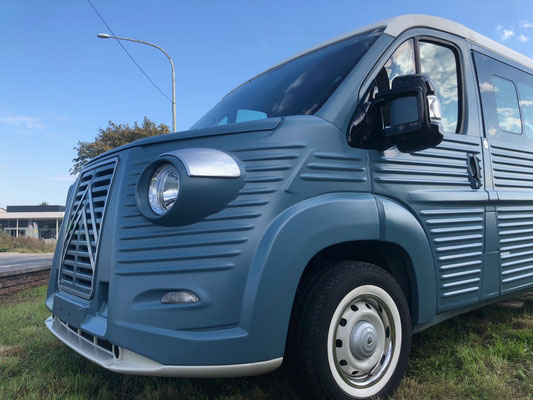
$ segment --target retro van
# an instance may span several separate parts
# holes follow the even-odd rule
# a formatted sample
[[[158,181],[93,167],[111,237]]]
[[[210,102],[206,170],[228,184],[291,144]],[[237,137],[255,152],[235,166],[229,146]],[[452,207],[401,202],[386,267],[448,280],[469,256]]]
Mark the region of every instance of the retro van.
[[[413,334],[448,318],[533,289],[533,61],[459,24],[436,17],[408,15],[373,24],[327,42],[275,66],[230,92],[188,131],[140,140],[91,159],[69,191],[66,216],[52,268],[46,304],[53,315],[45,323],[53,334],[83,356],[109,370],[129,374],[183,377],[231,377],[268,373],[285,363],[304,398],[360,399],[391,394],[403,378]]]

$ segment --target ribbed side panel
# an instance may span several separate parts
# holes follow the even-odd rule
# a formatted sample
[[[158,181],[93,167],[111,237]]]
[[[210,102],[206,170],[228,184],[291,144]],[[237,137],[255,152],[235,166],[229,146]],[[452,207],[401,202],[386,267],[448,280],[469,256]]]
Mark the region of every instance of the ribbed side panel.
[[[130,299],[120,312],[133,320],[149,321],[152,326],[176,330],[199,329],[207,330],[224,329],[238,324],[241,316],[246,286],[250,280],[257,279],[253,257],[259,257],[257,250],[268,228],[281,213],[293,204],[329,192],[344,192],[360,190],[358,185],[365,185],[368,193],[368,179],[359,175],[368,173],[362,166],[365,153],[357,148],[342,152],[344,138],[337,136],[339,141],[320,147],[313,138],[324,132],[316,128],[316,132],[310,131],[306,142],[294,140],[284,136],[277,140],[262,138],[270,133],[248,134],[233,138],[221,136],[171,142],[171,149],[199,147],[217,148],[238,160],[244,183],[237,196],[227,204],[225,208],[198,221],[184,226],[164,226],[153,223],[142,216],[136,205],[135,190],[140,175],[147,165],[169,150],[170,146],[156,145],[130,149],[123,157],[124,161],[120,176],[120,185],[114,193],[120,206],[115,209],[111,286],[114,294]],[[186,289],[197,294],[201,301],[194,313],[182,307],[161,307],[160,300],[167,290]],[[213,190],[212,196],[217,196],[217,191]],[[308,221],[314,225],[320,221]],[[184,213],[191,211],[183,208]]]
[[[479,138],[447,134],[442,142],[437,147],[414,153],[402,153],[393,148],[373,158],[373,191],[398,201],[408,208],[417,216],[426,232],[433,251],[438,290],[438,305],[441,310],[453,308],[474,301],[480,297],[483,265],[484,241],[484,217],[483,188],[479,191],[473,190],[468,179],[467,160],[467,153],[475,154],[481,159],[481,143]]]
[[[501,268],[501,286],[502,292],[515,288],[533,283],[533,206],[519,206],[515,207],[497,207],[497,216],[499,236]]]
[[[144,159],[138,158],[128,166],[123,191],[123,206],[119,211],[119,234],[117,264],[117,272],[121,275],[133,275],[146,273],[135,266],[150,263],[150,273],[158,272],[229,269],[236,266],[245,246],[257,246],[254,228],[265,218],[271,219],[277,203],[284,203],[283,195],[290,195],[298,200],[298,193],[325,193],[331,191],[355,190],[358,183],[367,183],[367,173],[362,156],[337,152],[309,151],[305,143],[271,143],[263,145],[246,145],[225,150],[243,162],[246,176],[244,185],[237,198],[230,202],[225,209],[191,225],[180,227],[166,227],[155,225],[143,218],[135,205],[135,187],[139,176],[148,163],[154,160],[153,154]],[[249,240],[253,235],[254,241]]]
[[[306,181],[329,182],[364,182],[367,180],[365,172],[366,172],[362,157],[340,153],[315,152],[306,164],[307,169],[303,169],[300,178]]]
[[[499,197],[499,203],[496,209],[500,258],[501,286],[502,293],[533,284],[533,191],[533,152],[527,150],[513,142],[497,142],[490,140],[490,151],[494,180],[494,185]]]
[[[533,152],[521,149],[505,147],[492,143],[490,147],[494,178],[494,185],[497,190],[514,189],[524,190],[533,189]]]
[[[264,217],[264,211],[271,202],[276,200],[283,189],[284,182],[291,173],[306,146],[298,143],[280,145],[270,144],[266,146],[250,146],[232,149],[231,153],[244,163],[246,174],[245,185],[238,196],[223,210],[191,225],[180,227],[168,227],[156,226],[142,217],[135,204],[134,191],[138,177],[146,165],[153,160],[153,156],[136,160],[128,169],[124,194],[124,203],[119,220],[119,234],[117,262],[117,272],[121,275],[133,275],[146,273],[144,268],[138,269],[137,265],[150,264],[149,273],[191,271],[209,271],[230,269],[236,267],[239,258],[243,253],[243,246],[247,245],[260,218]]]
[[[441,188],[446,189],[455,187],[462,188],[468,188],[470,184],[468,178],[466,159],[467,152],[476,154],[480,152],[479,144],[459,141],[451,139],[445,139],[438,147],[410,154],[398,152],[394,154],[390,153],[381,159],[376,168],[375,181],[380,183],[395,184],[424,185],[430,185],[435,189]]]
[[[473,293],[479,293],[481,285],[483,250],[484,209],[480,208],[470,208],[472,209],[424,210],[420,213],[429,231],[435,254],[435,259],[438,269],[438,275],[440,292],[443,299],[454,298]]]

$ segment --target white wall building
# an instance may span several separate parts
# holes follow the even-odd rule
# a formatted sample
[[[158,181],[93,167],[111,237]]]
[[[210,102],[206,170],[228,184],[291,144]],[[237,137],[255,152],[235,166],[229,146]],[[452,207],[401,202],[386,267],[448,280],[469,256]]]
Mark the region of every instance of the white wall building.
[[[65,212],[65,206],[53,205],[55,206],[9,206],[5,209],[0,209],[0,230],[7,232],[14,237],[23,236],[32,236],[36,231],[35,227],[37,227],[37,236],[42,239],[53,239],[57,240],[59,233],[59,229],[63,220]]]

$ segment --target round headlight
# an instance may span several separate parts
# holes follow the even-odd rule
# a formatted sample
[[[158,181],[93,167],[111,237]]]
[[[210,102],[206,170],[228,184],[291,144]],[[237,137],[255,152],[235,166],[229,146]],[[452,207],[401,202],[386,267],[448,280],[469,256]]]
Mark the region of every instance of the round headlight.
[[[151,179],[148,191],[148,198],[151,209],[158,215],[161,215],[167,212],[173,205],[177,199],[179,188],[179,179],[177,170],[172,164],[162,164],[155,172]]]

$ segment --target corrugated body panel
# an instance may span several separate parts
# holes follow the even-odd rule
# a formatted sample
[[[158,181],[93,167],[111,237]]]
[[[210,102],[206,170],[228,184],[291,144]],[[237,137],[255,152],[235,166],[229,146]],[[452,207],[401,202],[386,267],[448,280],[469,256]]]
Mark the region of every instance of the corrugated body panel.
[[[243,295],[257,248],[265,232],[272,222],[283,210],[305,199],[332,192],[370,191],[365,150],[348,148],[345,139],[334,126],[316,117],[295,117],[286,119],[276,130],[250,132],[213,136],[201,136],[128,148],[120,152],[121,167],[111,194],[110,212],[103,231],[104,240],[98,278],[97,293],[102,287],[102,294],[109,287],[109,319],[126,323],[141,323],[147,326],[175,330],[200,329],[210,330],[237,325],[241,316]],[[142,216],[137,207],[135,196],[136,185],[140,175],[147,166],[168,151],[194,147],[219,149],[238,160],[244,183],[237,196],[220,211],[188,225],[169,227],[153,223]],[[161,297],[168,291],[184,289],[195,292],[201,300],[192,313],[189,308],[161,306]],[[213,190],[212,196],[217,196],[217,191]],[[306,139],[302,141],[302,129]],[[201,198],[199,204],[207,199]]]
[[[513,207],[497,207],[497,215],[500,250],[501,274],[501,287],[502,293],[519,287],[533,284],[533,206],[517,206]]]
[[[313,159],[306,163],[308,170],[300,174],[300,178],[304,180],[327,182],[364,182],[367,180],[364,173],[366,170],[364,166],[362,157],[340,153],[334,153],[314,152]]]
[[[470,188],[466,166],[466,156],[467,152],[478,154],[480,149],[478,144],[465,143],[459,140],[445,139],[438,147],[414,153],[386,152],[376,168],[375,181],[382,183],[417,185],[431,185],[435,188]]]
[[[273,203],[281,201],[284,192],[294,194],[315,188],[317,194],[327,192],[331,183],[331,191],[345,191],[354,184],[367,182],[367,172],[361,156],[330,152],[308,152],[305,143],[270,144],[263,145],[235,147],[227,150],[243,162],[246,173],[245,184],[238,197],[228,204],[225,209],[194,224],[176,228],[156,226],[141,216],[135,203],[135,187],[138,177],[147,164],[153,160],[153,156],[135,160],[127,169],[123,208],[119,210],[118,272],[122,275],[136,275],[136,264],[152,263],[152,271],[187,270],[198,268],[204,270],[226,269],[235,267],[244,245],[254,233],[257,222],[267,213],[271,213]]]
[[[529,151],[521,148],[500,145],[491,142],[490,149],[494,179],[494,185],[497,190],[507,190],[511,189],[526,190],[533,189],[533,151]]]
[[[533,151],[517,143],[500,141],[490,138],[490,153],[494,179],[494,185],[499,197],[498,205],[496,209],[501,277],[500,284],[502,293],[513,291],[529,285],[533,285]]]
[[[361,184],[368,185],[367,171],[362,167],[364,150],[349,149],[352,155],[340,152],[337,143],[333,142],[331,148],[320,151],[303,142],[285,140],[254,143],[249,133],[245,141],[229,140],[217,142],[211,140],[206,144],[202,138],[193,144],[186,140],[173,143],[173,148],[190,147],[215,147],[239,159],[245,183],[238,196],[222,210],[190,225],[173,227],[160,226],[149,221],[140,214],[135,201],[135,190],[138,178],[146,166],[168,149],[160,146],[130,149],[125,157],[118,199],[120,206],[116,209],[113,272],[120,280],[121,287],[131,288],[122,296],[131,296],[131,307],[135,308],[136,317],[162,327],[173,329],[209,329],[238,324],[241,311],[242,292],[248,278],[249,267],[264,232],[274,218],[292,203],[327,192],[357,190]],[[202,308],[184,320],[167,318],[172,314],[169,308],[161,308],[145,299],[152,299],[166,284],[168,288],[186,288],[197,293],[203,301]],[[145,288],[139,281],[145,277]],[[142,293],[137,298],[133,293]]]
[[[222,143],[191,143],[187,141],[173,143],[173,148],[199,146],[216,147],[239,159],[245,182],[237,197],[222,210],[190,225],[173,227],[160,226],[148,221],[140,214],[135,201],[135,191],[137,180],[146,166],[167,149],[160,147],[129,149],[120,182],[119,199],[120,206],[116,210],[113,273],[120,278],[122,287],[130,285],[132,293],[144,291],[140,298],[131,299],[139,319],[152,320],[155,325],[175,329],[204,328],[208,329],[237,324],[241,311],[242,291],[246,283],[253,256],[265,230],[274,218],[292,203],[327,192],[357,191],[364,184],[368,192],[367,170],[363,167],[364,150],[348,149],[351,155],[340,151],[333,141],[331,148],[320,151],[303,142],[293,141],[248,142],[226,141],[230,144]],[[203,307],[185,320],[171,320],[162,315],[171,312],[146,301],[164,285],[163,280],[171,288],[183,287],[196,292],[204,302]],[[146,288],[139,287],[140,277],[146,277]]]
[[[297,171],[298,175],[294,175],[288,180],[285,191],[292,192],[304,191],[306,187],[313,187],[319,190],[323,193],[339,191],[345,191],[350,189],[357,190],[363,185],[367,189],[368,183],[367,161],[364,152],[334,152],[316,151],[308,154],[307,158],[302,163],[301,168]]]
[[[241,310],[242,290],[245,284],[251,259],[267,220],[271,220],[276,214],[276,205],[284,191],[285,182],[299,165],[300,160],[307,150],[306,145],[301,143],[271,143],[267,144],[245,145],[229,148],[218,148],[241,160],[241,168],[245,168],[245,184],[237,197],[222,210],[190,225],[171,227],[160,226],[149,221],[140,214],[135,201],[135,190],[138,177],[147,165],[167,149],[156,147],[130,150],[122,177],[119,198],[121,205],[116,211],[116,232],[114,240],[114,259],[113,272],[120,280],[122,288],[131,284],[132,293],[142,293],[128,301],[124,308],[135,309],[137,317],[144,321],[150,321],[155,326],[171,329],[215,329],[219,327],[234,326],[238,323]],[[176,317],[187,311],[173,311],[146,300],[166,287],[175,289],[184,288],[194,291],[202,300],[202,307],[185,319]],[[184,141],[174,143],[173,148],[191,147],[190,143]],[[145,289],[139,284],[144,279],[146,283]]]
[[[455,135],[447,134],[441,144],[437,147],[410,154],[400,152],[395,149],[381,153],[375,152],[373,159],[373,191],[396,200],[403,204],[417,216],[425,230],[433,250],[435,266],[438,280],[436,284],[439,290],[438,307],[442,310],[454,308],[475,301],[480,298],[483,267],[485,205],[478,191],[471,189],[467,169],[467,154],[472,153],[480,158],[481,148],[480,139],[463,135]]]
[[[455,208],[457,209],[423,210],[419,213],[428,229],[435,253],[435,260],[438,268],[439,290],[443,299],[447,299],[474,293],[479,293],[481,282],[483,248],[484,208],[470,208],[465,209]]]
[[[128,171],[123,194],[126,198],[119,220],[120,225],[117,262],[119,275],[136,275],[136,265],[148,263],[152,264],[152,271],[224,270],[236,267],[243,245],[248,241],[259,219],[263,216],[264,210],[278,196],[278,192],[283,190],[283,182],[290,174],[305,148],[305,143],[270,144],[266,145],[239,147],[232,149],[231,153],[244,163],[246,174],[245,185],[238,196],[223,210],[191,225],[179,227],[166,227],[156,226],[142,217],[135,204],[134,191],[138,177],[147,164],[153,160],[153,156],[136,160]]]

